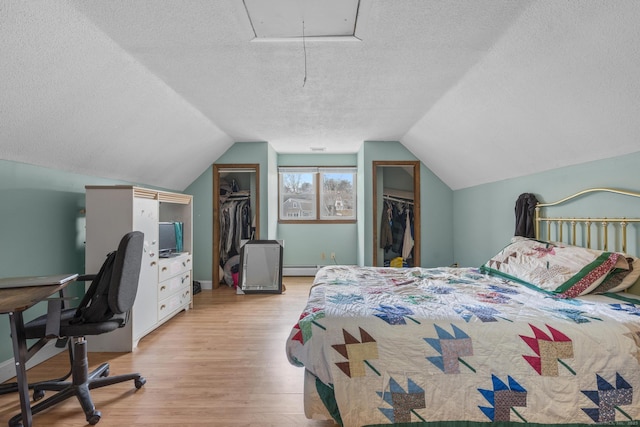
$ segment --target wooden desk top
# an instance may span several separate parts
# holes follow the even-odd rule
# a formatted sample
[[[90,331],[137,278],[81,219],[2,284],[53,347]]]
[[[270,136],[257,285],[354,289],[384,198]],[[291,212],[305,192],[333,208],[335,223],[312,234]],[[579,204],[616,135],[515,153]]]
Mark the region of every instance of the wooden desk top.
[[[74,280],[61,284],[47,285],[13,288],[0,289],[0,314],[16,311],[23,311],[39,302],[47,299],[47,298],[66,286]]]
[[[44,300],[69,284],[65,283],[61,285],[41,286],[31,286],[23,288],[18,288],[0,289],[0,313],[8,313],[11,311],[22,311]]]

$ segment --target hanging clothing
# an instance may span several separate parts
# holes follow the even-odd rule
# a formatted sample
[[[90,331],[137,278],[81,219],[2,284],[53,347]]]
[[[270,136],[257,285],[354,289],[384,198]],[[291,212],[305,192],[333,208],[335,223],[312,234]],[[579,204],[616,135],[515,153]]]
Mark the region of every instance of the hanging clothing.
[[[411,259],[415,242],[413,238],[413,207],[410,201],[402,201],[392,198],[385,197],[380,228],[380,248],[385,249],[384,258],[386,266],[391,259],[398,257],[406,259]]]
[[[241,239],[249,239],[251,236],[251,223],[252,219],[249,197],[236,198],[230,196],[220,205],[220,234],[219,238],[220,256],[220,266],[224,267],[227,261],[232,257],[239,254],[240,244]]]
[[[391,226],[392,218],[392,208],[388,202],[384,202],[383,209],[381,217],[380,232],[380,248],[387,250],[390,248],[393,243],[392,236]]]
[[[521,236],[531,238],[535,238],[535,228],[534,219],[535,209],[538,201],[535,195],[531,193],[523,193],[518,198],[515,205],[515,231],[514,236]]]
[[[393,240],[392,249],[394,253],[401,254],[404,240],[405,226],[405,220],[404,207],[399,203],[393,203],[393,214],[391,230],[392,230],[392,242]]]
[[[220,179],[219,188],[219,197],[220,203],[224,203],[231,194],[233,192],[232,187],[232,186],[226,179],[222,178]]]
[[[412,258],[412,251],[414,244],[413,235],[412,237],[411,216],[409,210],[407,210],[405,215],[406,219],[405,229],[403,241],[402,258],[406,260],[407,259]]]

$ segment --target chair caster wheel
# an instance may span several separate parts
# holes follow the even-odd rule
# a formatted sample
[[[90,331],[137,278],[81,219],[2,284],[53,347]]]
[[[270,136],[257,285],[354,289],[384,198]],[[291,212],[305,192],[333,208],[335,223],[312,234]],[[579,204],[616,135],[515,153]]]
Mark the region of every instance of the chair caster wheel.
[[[99,411],[93,411],[93,412],[91,415],[87,416],[87,421],[90,425],[94,425],[96,424],[100,421],[101,417],[101,412]]]
[[[105,369],[100,375],[102,377],[108,377],[110,373],[110,372],[109,368]]]
[[[38,401],[42,399],[45,395],[45,391],[43,390],[34,390],[33,395],[33,399],[34,401]]]
[[[144,377],[140,377],[139,379],[134,380],[134,382],[136,389],[140,389],[145,383],[146,385],[146,380]]]

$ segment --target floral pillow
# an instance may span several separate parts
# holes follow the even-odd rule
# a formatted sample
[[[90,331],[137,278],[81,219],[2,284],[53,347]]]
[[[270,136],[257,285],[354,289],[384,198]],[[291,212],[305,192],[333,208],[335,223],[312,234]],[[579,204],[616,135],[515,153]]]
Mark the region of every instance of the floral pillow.
[[[517,239],[480,267],[483,271],[523,283],[565,297],[574,297],[587,294],[600,285],[614,267],[624,268],[629,265],[621,254],[594,250],[555,242],[548,242],[531,239]]]
[[[609,292],[620,292],[630,287],[636,283],[640,277],[640,259],[628,256],[622,255],[622,259],[627,263],[627,268],[616,268],[611,271],[605,279],[590,293],[599,294]]]

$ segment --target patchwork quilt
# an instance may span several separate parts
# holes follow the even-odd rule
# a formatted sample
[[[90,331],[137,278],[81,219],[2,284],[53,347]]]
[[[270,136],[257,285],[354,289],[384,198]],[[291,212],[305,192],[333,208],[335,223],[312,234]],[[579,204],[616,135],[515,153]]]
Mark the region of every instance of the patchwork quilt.
[[[303,367],[316,377],[324,390],[329,390],[334,408],[330,408],[334,418],[347,427],[375,425],[416,425],[458,425],[455,421],[490,422],[588,425],[609,423],[637,425],[640,416],[640,298],[629,294],[586,295],[574,298],[545,292],[501,276],[493,276],[471,268],[393,268],[329,266],[318,271],[305,309],[291,332],[286,345],[287,356],[292,364]]]

